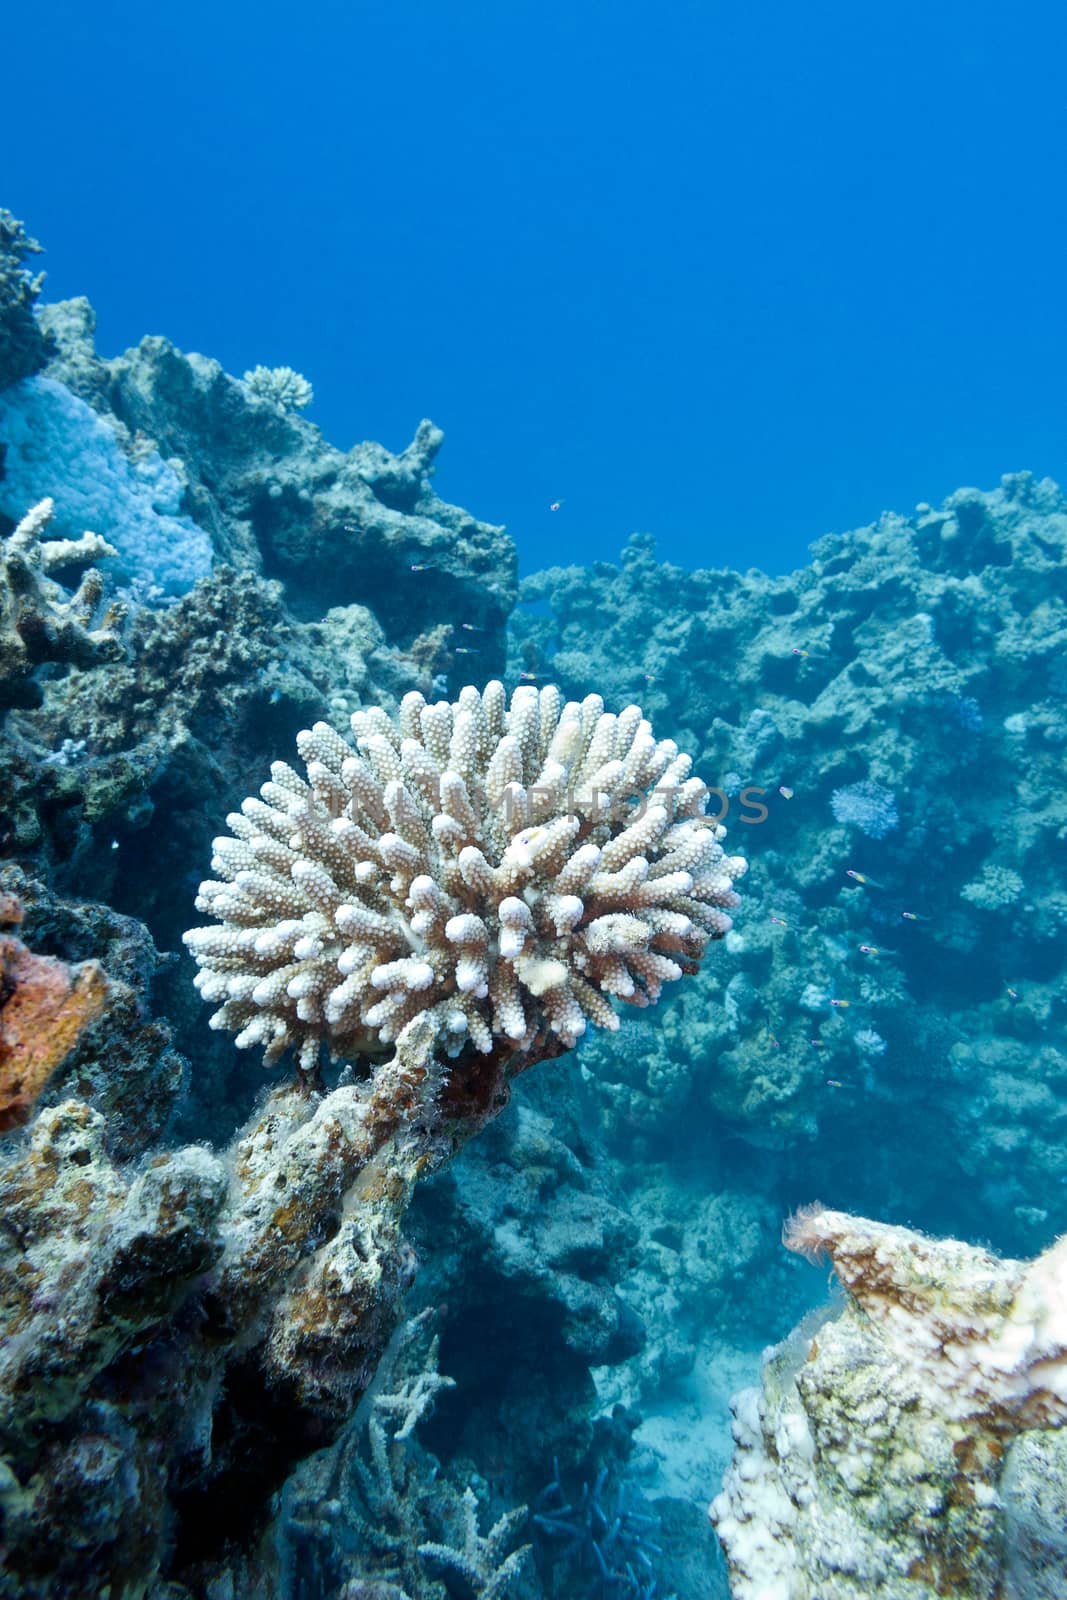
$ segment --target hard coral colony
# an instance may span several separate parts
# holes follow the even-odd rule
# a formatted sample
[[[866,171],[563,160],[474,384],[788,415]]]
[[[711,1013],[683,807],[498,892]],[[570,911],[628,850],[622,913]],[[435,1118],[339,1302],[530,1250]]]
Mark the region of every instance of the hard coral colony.
[[[211,1025],[236,1030],[239,1046],[263,1046],[268,1065],[294,1046],[302,1074],[314,1077],[323,1042],[337,1058],[381,1051],[417,1016],[428,1015],[448,1055],[470,1042],[480,1051],[571,1047],[591,1022],[617,1030],[612,997],[641,1007],[658,999],[663,984],[695,969],[707,942],[726,934],[744,858],[726,856],[719,841],[724,831],[704,817],[708,791],[672,740],[657,741],[636,704],[610,715],[597,695],[565,705],[557,688],[518,687],[507,705],[503,684],[493,681],[482,692],[467,686],[456,701],[428,704],[418,691],[404,697],[396,724],[378,708],[352,714],[356,749],[325,722],[297,736],[307,779],[279,761],[261,792],[228,819],[233,837],[216,839],[213,867],[220,877],[201,885],[197,906],[220,920],[184,936],[201,969],[196,980],[204,999],[221,1003]]]

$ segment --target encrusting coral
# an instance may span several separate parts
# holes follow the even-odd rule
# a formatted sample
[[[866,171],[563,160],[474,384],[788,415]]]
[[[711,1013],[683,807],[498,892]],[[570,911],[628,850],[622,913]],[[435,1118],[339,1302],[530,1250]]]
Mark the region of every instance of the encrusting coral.
[[[483,692],[467,686],[454,703],[428,704],[418,691],[404,696],[397,724],[378,708],[352,715],[356,749],[325,722],[297,736],[308,779],[279,761],[260,793],[227,819],[233,837],[216,839],[213,869],[220,877],[202,884],[196,906],[219,920],[184,936],[201,969],[196,980],[204,999],[221,1003],[211,1026],[235,1030],[239,1047],[262,1046],[269,1065],[293,1046],[303,1075],[314,1077],[324,1041],[335,1057],[351,1059],[392,1043],[415,1017],[427,1014],[450,1056],[470,1041],[485,1055],[499,1042],[523,1052],[548,1035],[569,1049],[588,1025],[618,1029],[612,997],[642,1007],[658,999],[663,983],[695,969],[707,942],[727,933],[745,859],[726,856],[719,841],[725,831],[703,815],[709,793],[673,740],[657,741],[636,704],[610,715],[597,695],[565,705],[557,688],[516,688],[508,708],[502,683],[490,682]]]
[[[1002,1259],[957,1240],[932,1240],[908,1230],[812,1206],[792,1220],[784,1234],[787,1247],[814,1260],[827,1253],[849,1296],[841,1313],[815,1328],[805,1326],[769,1355],[761,1391],[746,1390],[734,1400],[737,1456],[710,1511],[728,1556],[735,1600],[893,1600],[902,1595],[924,1600],[951,1593],[963,1600],[1030,1600],[1062,1593],[1051,1574],[1060,1572],[1067,1499],[1067,1236],[1031,1263]],[[1002,1479],[1010,1489],[1035,1451],[1050,1472],[1042,1513],[1032,1494],[1001,1494]],[[1013,1503],[1028,1520],[1024,1530],[1013,1528]]]
[[[72,967],[57,959],[32,953],[13,935],[0,933],[0,1132],[4,1132],[27,1120],[40,1093],[87,1027],[102,1012],[108,983],[97,961],[89,961]],[[12,895],[0,892],[0,924],[18,924],[23,914],[21,903]]]

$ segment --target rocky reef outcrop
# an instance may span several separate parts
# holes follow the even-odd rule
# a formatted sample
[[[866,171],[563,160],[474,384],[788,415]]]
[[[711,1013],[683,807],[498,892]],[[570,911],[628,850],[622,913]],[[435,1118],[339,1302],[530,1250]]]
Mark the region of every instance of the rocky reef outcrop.
[[[659,745],[639,715],[616,720],[598,702],[563,707],[558,694],[519,689],[506,710],[502,684],[428,708],[419,696],[404,698],[399,729],[378,709],[355,715],[360,757],[323,723],[303,739],[310,783],[279,762],[226,843],[217,839],[213,908],[228,919],[196,943],[212,999],[237,1001],[243,1028],[271,1041],[273,1057],[298,1044],[299,1081],[277,1089],[219,1151],[199,1142],[130,1160],[120,1133],[156,1094],[169,1053],[124,1047],[122,997],[106,1021],[107,1072],[69,1059],[100,1019],[113,989],[99,961],[74,969],[9,938],[0,947],[8,971],[0,1015],[0,1114],[28,1125],[0,1165],[0,1203],[8,1225],[0,1258],[0,1444],[8,1567],[15,1593],[55,1599],[172,1584],[171,1595],[251,1572],[267,1583],[271,1500],[306,1455],[332,1442],[367,1389],[398,1321],[414,1258],[401,1231],[417,1179],[432,1174],[507,1103],[511,1078],[574,1045],[579,1031],[569,1010],[551,1004],[569,982],[593,1009],[594,956],[620,939],[640,983],[626,991],[647,1008],[671,964],[648,951],[654,933],[668,939],[691,975],[706,941],[680,913],[690,891],[693,918],[734,900],[716,826],[700,816],[706,795],[672,742]],[[571,1343],[586,1362],[622,1359],[641,1343],[636,1318],[591,1274],[565,1270],[622,1221],[583,1202],[539,1236],[526,1275],[555,1270]],[[367,989],[366,1027],[331,1030],[328,1000],[307,975]],[[544,937],[562,920],[567,931],[519,971],[540,1007],[508,1004],[516,961],[543,898]],[[398,916],[376,886],[410,909],[425,956],[379,961]],[[491,1531],[484,1545],[471,1503],[462,1558],[474,1570],[512,1572]],[[555,781],[558,817],[531,824],[522,779]],[[593,786],[580,817],[566,814],[568,771],[576,788]],[[36,885],[25,885],[70,929],[85,909],[57,907]],[[290,956],[283,966],[246,971],[280,940]],[[479,914],[493,915],[503,890],[501,930],[490,948]],[[425,746],[399,735],[423,711]],[[314,864],[282,842],[316,840]],[[650,879],[641,840],[662,870]],[[327,1082],[321,1047],[329,1044],[334,1068]],[[437,1545],[435,1558],[448,1567],[453,1546]]]
[[[937,1360],[916,1361],[931,1304],[961,1371],[976,1349],[956,1335],[978,1306],[996,1350],[1063,1219],[1067,1172],[1062,759],[1067,737],[1067,506],[1055,486],[1021,473],[819,544],[799,573],[681,571],[635,536],[618,564],[535,573],[517,594],[511,541],[431,489],[440,431],[423,423],[407,450],[333,449],[309,420],[311,384],[287,367],[234,375],[157,337],[112,360],[99,357],[87,301],[40,309],[25,233],[8,231],[0,269],[0,1101],[0,1308],[5,1596],[143,1592],[149,1600],[442,1600],[459,1593],[564,1600],[598,1582],[611,1594],[723,1600],[704,1503],[726,1463],[726,1400],[822,1292],[801,1259],[779,1248],[779,1216],[809,1194],[834,1192],[846,1208],[988,1242],[1011,1260],[829,1212],[827,1245],[854,1297],[783,1346],[738,1414],[740,1449],[720,1521],[736,1584],[868,1581],[888,1600],[906,1547],[905,1595],[988,1580],[1044,1600],[1062,1566],[1063,1429],[1025,1411],[948,1415]],[[714,806],[750,865],[743,909],[708,966],[649,1011],[524,1076],[520,1096],[496,1118],[512,1070],[493,1041],[499,940],[519,942],[522,908],[446,933],[403,880],[411,852],[439,863],[418,827],[464,823],[446,807],[420,818],[399,791],[427,773],[382,771],[369,865],[397,877],[388,956],[352,956],[398,1027],[350,1070],[318,1059],[301,1088],[270,1081],[205,1021],[179,941],[223,818],[316,721],[374,736],[367,719],[430,706],[498,673],[513,687],[606,693],[597,717],[639,703],[715,787]],[[464,982],[491,1048],[448,1053],[405,1026],[419,1009],[415,918],[450,948],[435,1004]],[[291,921],[272,875],[308,858],[286,807],[263,805],[285,837],[260,837],[263,927]],[[224,846],[234,876],[215,886],[242,929],[240,834]],[[210,980],[248,997],[264,973],[235,969],[224,949]],[[617,993],[655,983],[600,951]],[[529,967],[538,988],[577,952],[574,944]],[[292,931],[294,962],[319,960],[312,934]],[[929,1420],[929,1463],[913,1454],[915,1418]],[[818,1565],[832,1545],[853,1563],[828,1579]],[[554,1009],[531,989],[521,1028]],[[299,1018],[333,990],[282,1001]],[[887,1313],[908,1269],[907,1320]],[[680,938],[674,906],[657,940]],[[409,1328],[378,1362],[401,1315]]]
[[[606,1129],[638,1124],[650,1148],[703,1117],[756,1147],[782,1152],[793,1195],[833,1182],[857,1209],[884,1210],[887,1200],[948,1229],[983,1233],[994,1215],[1003,1248],[1030,1254],[1058,1220],[1046,1197],[1067,1173],[1065,1010],[1067,901],[1058,864],[1067,820],[1061,768],[1067,737],[1067,503],[1056,486],[1020,472],[986,495],[970,490],[814,546],[811,566],[791,575],[681,570],[657,563],[650,539],[633,538],[619,567],[554,569],[525,580],[514,626],[514,669],[556,677],[569,693],[581,693],[594,664],[611,706],[639,694],[659,723],[694,750],[719,787],[718,810],[751,860],[758,902],[727,941],[727,960],[662,1012],[640,1052],[585,1050]]]
[[[0,207],[0,391],[34,374],[45,365],[53,352],[53,343],[35,315],[35,308],[44,276],[31,273],[26,264],[29,259],[42,252],[39,243],[28,235],[22,223],[9,212]]]
[[[141,1054],[141,1070],[120,1073],[105,1112],[62,1060],[98,1013],[109,984],[106,968],[96,967],[93,1016],[87,1015],[80,973],[65,973],[66,993],[49,1012],[57,1093],[41,1095],[24,1137],[4,1151],[0,1187],[5,1222],[0,1280],[0,1433],[6,1593],[45,1597],[104,1595],[119,1586],[136,1592],[197,1593],[233,1559],[251,1565],[264,1583],[272,1558],[254,1559],[256,1541],[267,1533],[271,1498],[296,1463],[336,1434],[367,1386],[395,1325],[414,1264],[399,1227],[415,1178],[441,1164],[507,1097],[499,1063],[445,1073],[434,1059],[432,1028],[414,1025],[371,1083],[349,1081],[318,1097],[292,1086],[275,1090],[227,1150],[195,1144],[158,1149],[146,1163],[125,1160],[114,1133],[151,1089],[151,1054]],[[43,986],[42,959],[21,948],[8,963],[11,985],[0,1026],[24,993]],[[18,1028],[5,1036],[4,1087],[24,1040]]]
[[[315,620],[332,606],[353,601],[370,604],[390,643],[408,648],[440,626],[455,634],[454,644],[479,657],[486,677],[500,666],[504,627],[517,591],[515,548],[505,532],[440,499],[431,489],[432,470],[445,435],[429,421],[421,422],[410,445],[395,455],[377,443],[361,443],[344,452],[328,444],[314,425],[296,410],[202,356],[182,353],[162,337],[150,337],[125,355],[104,362],[94,353],[94,317],[87,301],[73,301],[45,308],[41,320],[57,345],[48,374],[111,423],[124,447],[142,458],[151,448],[177,471],[183,483],[182,511],[210,535],[216,558],[285,580],[303,620]],[[471,638],[459,637],[462,622]]]
[[[827,1255],[845,1291],[845,1305],[811,1319],[766,1358],[761,1389],[746,1390],[734,1400],[736,1457],[710,1510],[728,1557],[734,1600],[931,1600],[949,1593],[961,1600],[1050,1600],[1061,1593],[1067,1553],[1067,1250],[1064,1238],[1033,1262],[1004,1260],[976,1247],[813,1207],[793,1218],[784,1235],[788,1247],[816,1261]]]

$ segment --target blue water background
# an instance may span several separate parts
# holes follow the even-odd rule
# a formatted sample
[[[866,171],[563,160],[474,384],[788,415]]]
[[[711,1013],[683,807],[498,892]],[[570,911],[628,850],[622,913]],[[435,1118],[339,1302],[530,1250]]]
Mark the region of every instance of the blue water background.
[[[892,6],[690,3],[404,0],[163,4],[110,0],[15,7],[4,21],[5,201],[48,246],[49,296],[88,293],[99,315],[99,348],[111,354],[156,331],[239,372],[257,363],[294,365],[315,384],[314,418],[338,445],[371,436],[399,450],[424,414],[447,430],[438,491],[513,530],[526,571],[561,560],[613,558],[632,529],[655,532],[663,556],[685,565],[798,566],[810,539],[1023,466],[1067,479],[1062,373],[1067,364],[1066,13],[1061,4],[902,0]]]

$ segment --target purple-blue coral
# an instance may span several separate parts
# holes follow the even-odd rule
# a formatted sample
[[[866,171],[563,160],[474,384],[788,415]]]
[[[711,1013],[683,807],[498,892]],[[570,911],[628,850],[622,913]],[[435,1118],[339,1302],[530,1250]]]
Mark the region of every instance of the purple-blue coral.
[[[894,793],[869,779],[834,790],[830,801],[835,819],[840,824],[857,828],[870,838],[880,839],[899,825]]]

